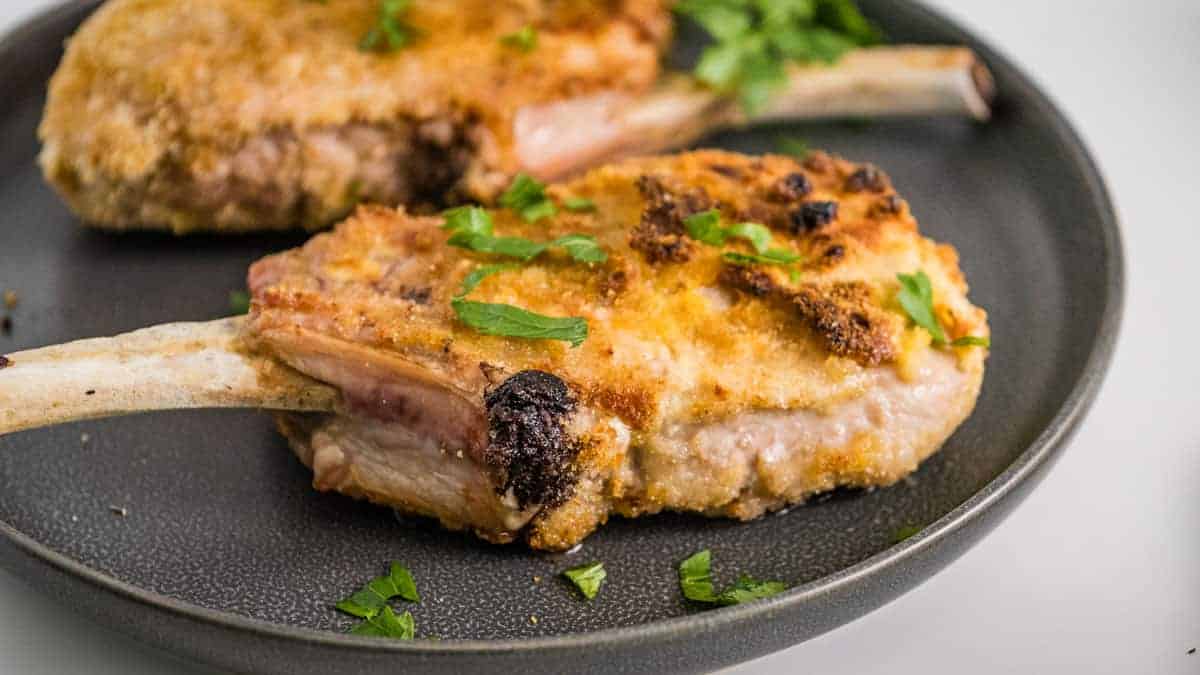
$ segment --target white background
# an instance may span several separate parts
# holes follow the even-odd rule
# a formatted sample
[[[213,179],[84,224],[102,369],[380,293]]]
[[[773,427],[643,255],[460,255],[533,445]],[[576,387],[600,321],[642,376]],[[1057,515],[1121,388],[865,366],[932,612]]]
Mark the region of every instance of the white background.
[[[1200,346],[1200,283],[1190,273],[1200,268],[1200,3],[1192,0],[934,0],[935,4],[1008,53],[1054,96],[1094,150],[1121,212],[1128,258],[1127,310],[1115,363],[1095,407],[1061,461],[1031,497],[989,537],[932,580],[876,613],[812,641],[733,670],[738,673],[854,673],[860,675],[911,673],[1200,673],[1200,653],[1185,653],[1200,644]],[[0,571],[0,673],[48,674],[208,673],[79,618]],[[7,28],[50,0],[0,0],[0,27]]]

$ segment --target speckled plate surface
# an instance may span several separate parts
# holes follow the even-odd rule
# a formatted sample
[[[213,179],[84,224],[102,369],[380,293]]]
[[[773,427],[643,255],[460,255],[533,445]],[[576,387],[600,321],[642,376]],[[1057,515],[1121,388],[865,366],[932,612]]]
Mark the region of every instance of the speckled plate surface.
[[[547,672],[696,671],[748,659],[819,634],[880,606],[939,570],[995,525],[1038,480],[1096,393],[1115,339],[1123,293],[1119,232],[1104,187],[1080,141],[1045,97],[1004,59],[943,18],[911,2],[864,0],[863,6],[898,41],[971,44],[995,70],[1001,95],[995,121],[983,127],[957,119],[761,128],[713,138],[707,144],[754,152],[768,150],[780,133],[796,134],[851,159],[873,161],[887,169],[929,235],[958,246],[976,303],[990,310],[995,345],[978,410],[941,451],[904,484],[868,493],[843,493],[747,525],[678,515],[609,523],[574,555],[552,556],[488,544],[309,487],[310,474],[294,459],[263,414],[215,411],[159,414],[71,425],[0,438],[0,562],[27,580],[107,624],[195,659],[242,671],[312,673],[381,668]],[[300,237],[186,238],[108,235],[81,229],[34,168],[35,136],[46,81],[60,56],[60,45],[94,3],[78,3],[48,12],[0,42],[0,287],[20,292],[12,335],[0,335],[0,353],[170,321],[211,319],[227,313],[227,292],[242,287],[246,265],[261,255],[300,243]],[[425,600],[413,609],[420,636],[442,640],[374,641],[340,634],[353,623],[329,606],[394,559],[411,566]],[[723,581],[740,572],[790,581],[796,588],[771,600],[703,613],[684,605],[677,588],[675,564],[700,548],[712,548]],[[555,575],[567,566],[603,559],[610,577],[598,599],[580,602]],[[923,533],[894,545],[898,530],[924,525]]]

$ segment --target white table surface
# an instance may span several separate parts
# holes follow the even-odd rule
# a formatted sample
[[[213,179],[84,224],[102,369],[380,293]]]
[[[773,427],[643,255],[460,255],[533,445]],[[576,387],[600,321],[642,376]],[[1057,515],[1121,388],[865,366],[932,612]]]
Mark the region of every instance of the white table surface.
[[[910,673],[1200,673],[1200,653],[1186,654],[1200,643],[1200,358],[1188,351],[1200,340],[1200,284],[1189,272],[1200,270],[1200,4],[1191,0],[1006,0],[936,0],[932,2],[1007,52],[1051,92],[1094,150],[1121,212],[1128,258],[1126,315],[1115,363],[1093,410],[1056,468],[1027,501],[985,540],[927,583],[869,616],[809,642],[732,670],[737,673],[854,673],[860,675]],[[69,674],[208,673],[78,617],[0,571],[0,673]],[[51,0],[0,0],[0,27],[6,28]]]

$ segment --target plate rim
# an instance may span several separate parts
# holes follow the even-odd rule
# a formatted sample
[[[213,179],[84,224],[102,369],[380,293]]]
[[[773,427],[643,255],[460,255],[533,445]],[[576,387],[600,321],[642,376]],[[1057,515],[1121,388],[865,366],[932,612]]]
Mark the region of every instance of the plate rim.
[[[0,535],[25,554],[99,590],[119,596],[130,603],[235,632],[322,647],[407,656],[478,656],[648,645],[743,627],[758,619],[780,615],[820,597],[836,593],[950,543],[953,536],[993,511],[994,507],[1041,477],[1037,475],[1055,461],[1090,409],[1109,370],[1121,328],[1126,292],[1125,252],[1118,215],[1100,168],[1070,120],[1028,74],[977,34],[966,30],[958,21],[918,0],[907,0],[913,11],[970,41],[987,64],[1008,70],[1019,87],[1019,97],[1041,110],[1052,123],[1049,133],[1063,140],[1070,153],[1064,160],[1078,167],[1096,212],[1108,266],[1103,288],[1105,305],[1096,339],[1071,390],[1040,434],[999,474],[962,503],[909,538],[855,564],[760,601],[620,627],[531,638],[390,641],[277,623],[204,607],[138,587],[76,561],[0,520]],[[102,0],[65,0],[22,19],[0,36],[0,56],[15,48],[24,33],[58,21],[85,6],[101,4]],[[931,576],[975,543],[969,542],[920,578]]]

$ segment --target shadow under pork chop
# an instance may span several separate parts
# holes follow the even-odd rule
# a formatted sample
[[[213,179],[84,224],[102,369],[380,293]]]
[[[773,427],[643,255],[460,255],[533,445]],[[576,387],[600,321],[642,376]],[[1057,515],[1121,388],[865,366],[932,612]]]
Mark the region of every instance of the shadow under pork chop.
[[[590,333],[582,345],[481,334],[458,320],[450,304],[466,275],[496,258],[448,245],[442,219],[370,207],[302,247],[255,263],[248,277],[253,299],[248,331],[253,342],[297,370],[340,389],[344,398],[337,414],[281,414],[280,427],[302,460],[314,470],[314,485],[437,519],[495,542],[523,539],[537,549],[569,549],[612,515],[638,516],[672,509],[747,520],[836,487],[889,485],[911,472],[971,413],[982,381],[986,349],[934,345],[928,332],[910,324],[897,302],[898,274],[924,270],[934,290],[934,309],[948,339],[988,335],[985,312],[969,303],[954,249],[921,237],[909,210],[881,172],[815,152],[806,161],[703,151],[617,163],[547,190],[553,201],[588,198],[596,208],[528,223],[510,211],[492,211],[497,234],[545,241],[571,233],[592,235],[609,254],[603,263],[580,263],[556,250],[483,280],[469,299],[512,305],[548,316],[586,318]],[[691,238],[683,219],[706,209],[719,209],[724,223],[757,222],[770,228],[774,245],[802,258],[789,267],[722,255],[755,253],[745,240],[731,237],[720,247]]]

